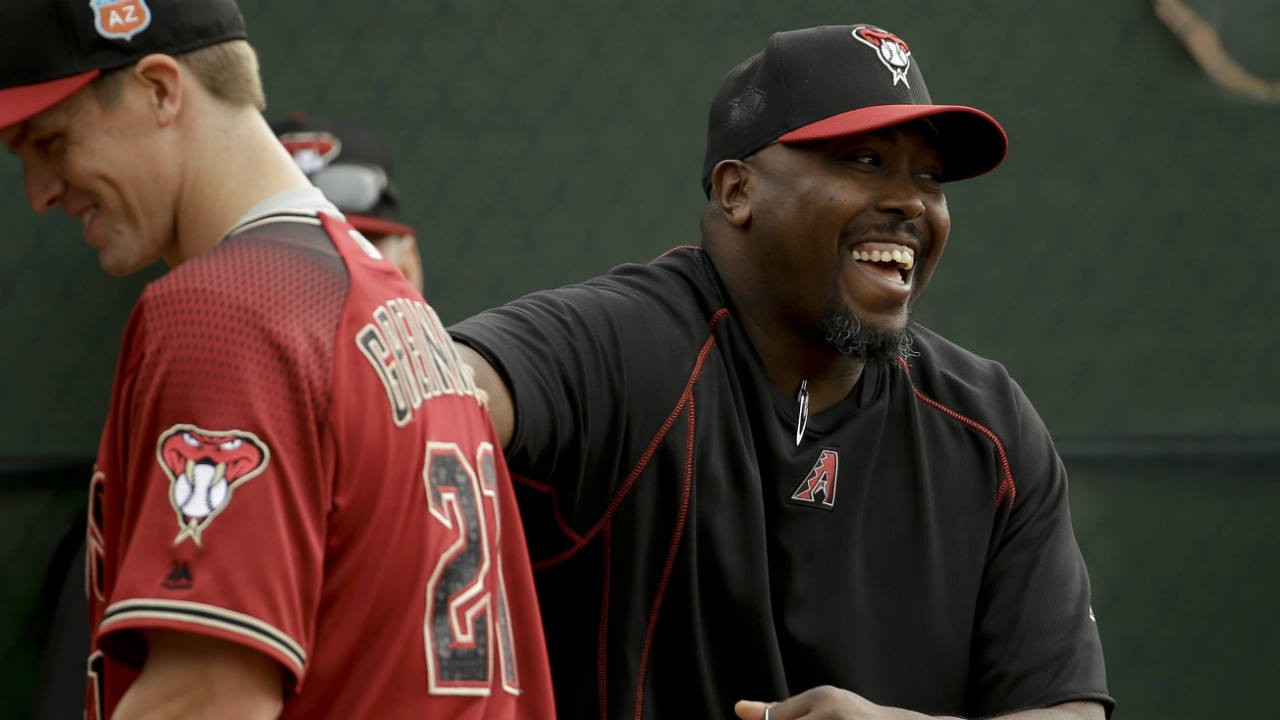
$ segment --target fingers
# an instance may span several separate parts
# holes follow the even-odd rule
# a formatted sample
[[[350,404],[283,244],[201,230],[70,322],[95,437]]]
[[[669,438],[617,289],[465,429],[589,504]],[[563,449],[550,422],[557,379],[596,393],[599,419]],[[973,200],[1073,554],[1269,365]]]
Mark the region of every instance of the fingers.
[[[734,704],[734,713],[741,720],[777,720],[777,717],[770,717],[769,708],[771,704],[763,702],[745,700],[741,700]]]

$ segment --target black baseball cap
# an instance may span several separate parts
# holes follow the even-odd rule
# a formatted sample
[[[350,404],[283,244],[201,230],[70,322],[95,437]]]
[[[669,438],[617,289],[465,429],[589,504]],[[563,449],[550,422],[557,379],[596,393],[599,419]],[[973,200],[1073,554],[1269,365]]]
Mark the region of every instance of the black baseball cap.
[[[247,38],[244,20],[234,0],[4,0],[3,20],[0,24],[0,128],[24,121],[67,98],[103,72],[127,66],[152,53],[180,54],[225,41]]]
[[[379,137],[371,129],[359,125],[329,122],[300,112],[271,123],[272,129],[303,171],[309,178],[344,215],[353,226],[365,233],[404,235],[414,234],[413,228],[402,220],[397,190],[391,180],[392,157]]]
[[[1008,149],[1004,130],[990,115],[970,107],[933,104],[918,65],[907,44],[892,33],[870,24],[817,27],[774,33],[763,51],[747,59],[729,72],[712,101],[709,114],[707,145],[702,171],[702,185],[709,194],[712,169],[722,160],[745,158],[773,142],[803,143],[867,132],[926,117],[937,128],[942,151],[944,180],[963,180],[989,171],[1002,161]]]

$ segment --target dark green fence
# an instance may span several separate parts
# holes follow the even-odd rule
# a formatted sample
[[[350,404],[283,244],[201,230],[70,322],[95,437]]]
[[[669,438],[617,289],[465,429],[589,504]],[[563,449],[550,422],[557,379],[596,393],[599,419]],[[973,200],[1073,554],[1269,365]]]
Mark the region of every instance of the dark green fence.
[[[241,0],[262,63],[272,118],[298,111],[371,125],[397,153],[397,180],[422,249],[428,296],[447,323],[530,290],[592,276],[620,262],[649,259],[671,246],[696,242],[702,196],[698,181],[707,101],[727,68],[759,48],[772,30],[826,23],[873,21],[905,37],[936,101],[975,105],[996,115],[1010,134],[1011,156],[995,174],[948,188],[954,230],[943,262],[918,312],[923,321],[972,349],[1005,362],[1070,453],[1078,533],[1092,570],[1113,687],[1126,718],[1274,715],[1264,691],[1280,656],[1272,619],[1279,547],[1267,527],[1280,492],[1274,443],[1280,437],[1279,308],[1280,232],[1280,104],[1235,95],[1210,81],[1145,0],[1085,4],[1076,0],[735,2],[729,0],[573,1],[415,0]],[[48,482],[16,458],[55,458],[53,475],[70,473],[95,452],[121,331],[134,298],[159,267],[122,281],[104,277],[75,224],[57,212],[38,218],[26,209],[17,162],[1,157],[0,337],[0,553],[0,716],[21,715],[39,668],[41,573],[60,529],[73,520],[85,480]],[[1224,52],[1258,77],[1280,81],[1280,4],[1268,0],[1186,0],[1219,30]]]

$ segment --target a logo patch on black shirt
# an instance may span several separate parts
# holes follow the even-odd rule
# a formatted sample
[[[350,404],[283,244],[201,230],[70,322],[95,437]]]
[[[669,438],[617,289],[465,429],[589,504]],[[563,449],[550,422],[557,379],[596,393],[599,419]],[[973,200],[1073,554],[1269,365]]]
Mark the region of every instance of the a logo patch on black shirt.
[[[819,507],[828,511],[833,509],[836,495],[838,472],[838,451],[834,449],[824,448],[820,452],[810,471],[794,490],[789,499],[792,503]]]

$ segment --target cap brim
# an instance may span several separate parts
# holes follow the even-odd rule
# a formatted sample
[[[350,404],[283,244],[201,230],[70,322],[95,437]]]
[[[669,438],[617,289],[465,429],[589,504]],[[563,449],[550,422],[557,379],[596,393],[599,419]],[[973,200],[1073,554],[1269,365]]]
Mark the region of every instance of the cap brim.
[[[21,86],[0,90],[0,129],[22,122],[62,101],[89,83],[101,73],[96,69],[82,73],[41,83]]]
[[[352,213],[344,213],[347,220],[352,226],[364,233],[371,233],[395,235],[411,235],[415,234],[411,226],[393,221]]]
[[[865,107],[841,113],[793,130],[780,136],[777,140],[784,143],[801,143],[832,139],[872,131],[918,119],[929,118],[938,130],[943,159],[943,176],[946,181],[960,180],[984,174],[999,165],[1007,153],[1007,137],[1002,127],[989,115],[979,110],[963,106],[902,104]]]

